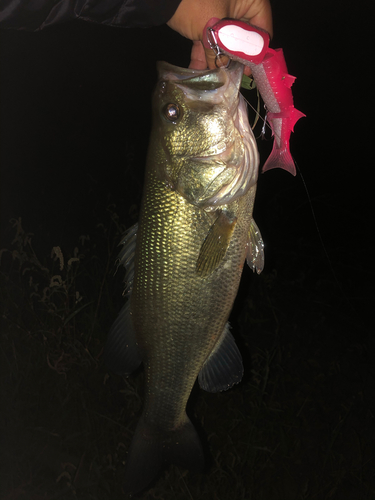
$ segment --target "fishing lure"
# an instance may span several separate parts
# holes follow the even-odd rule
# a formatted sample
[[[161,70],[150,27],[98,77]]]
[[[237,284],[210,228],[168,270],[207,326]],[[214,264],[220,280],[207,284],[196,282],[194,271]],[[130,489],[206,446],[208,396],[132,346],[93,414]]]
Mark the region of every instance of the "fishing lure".
[[[290,136],[296,122],[305,115],[294,107],[291,88],[296,78],[289,74],[282,49],[271,49],[269,45],[270,35],[264,30],[243,21],[227,19],[210,18],[204,30],[203,43],[205,47],[214,50],[219,61],[226,56],[250,67],[254,79],[267,109],[266,119],[270,125],[274,139],[273,149],[263,167],[262,172],[275,168],[282,168],[296,176],[296,171],[289,145]]]

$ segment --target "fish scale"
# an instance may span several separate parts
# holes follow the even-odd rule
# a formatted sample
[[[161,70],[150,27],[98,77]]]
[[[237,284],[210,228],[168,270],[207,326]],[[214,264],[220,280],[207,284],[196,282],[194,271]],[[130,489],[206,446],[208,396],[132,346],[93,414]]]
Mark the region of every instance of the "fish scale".
[[[187,399],[201,367],[222,332],[236,293],[245,258],[246,242],[239,244],[238,237],[244,239],[243,228],[239,226],[227,254],[221,270],[207,278],[197,276],[195,266],[202,242],[212,223],[209,217],[197,207],[187,203],[182,196],[168,190],[162,182],[158,182],[149,174],[146,189],[146,200],[140,220],[139,248],[144,241],[148,251],[136,253],[136,269],[131,302],[132,315],[143,359],[149,360],[146,370],[150,377],[144,407],[154,423],[165,422],[166,416],[174,429],[184,418]],[[165,394],[160,399],[153,397],[162,385],[169,387],[173,382],[174,390],[170,402]],[[161,254],[156,250],[162,245],[157,242],[166,232],[168,237]],[[157,259],[159,263],[158,274],[147,271]],[[161,217],[155,221],[149,214],[159,210]],[[166,281],[170,285],[160,293]],[[181,362],[188,357],[188,367]],[[152,330],[157,330],[156,336],[149,335]],[[181,397],[175,398],[176,392]],[[251,217],[248,213],[248,224]]]
[[[253,269],[260,272],[263,266],[263,242],[252,216],[259,160],[255,140],[248,122],[245,103],[239,93],[243,67],[235,62],[228,70],[220,69],[207,71],[187,70],[161,63],[159,67],[159,80],[153,98],[153,124],[148,153],[143,198],[138,226],[127,233],[120,259],[132,262],[134,253],[134,278],[127,286],[128,300],[109,334],[105,354],[108,365],[127,375],[143,361],[145,373],[145,392],[143,410],[129,452],[126,469],[124,489],[125,493],[135,493],[143,489],[155,478],[165,460],[190,468],[203,468],[203,451],[197,434],[186,413],[187,402],[197,377],[201,388],[211,392],[226,390],[241,380],[243,369],[241,356],[229,330],[228,319],[238,288],[245,259]],[[133,272],[128,271],[127,276],[132,278]]]

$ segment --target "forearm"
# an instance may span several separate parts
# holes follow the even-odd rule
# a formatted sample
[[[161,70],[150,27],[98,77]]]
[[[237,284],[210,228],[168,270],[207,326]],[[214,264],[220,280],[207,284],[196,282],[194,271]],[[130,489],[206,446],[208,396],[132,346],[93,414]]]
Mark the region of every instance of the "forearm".
[[[5,28],[22,29],[32,31],[37,31],[49,26],[76,19],[112,26],[123,27],[147,27],[161,25],[167,22],[174,14],[181,0],[61,0],[57,2],[53,0],[3,0],[0,10],[0,27]]]

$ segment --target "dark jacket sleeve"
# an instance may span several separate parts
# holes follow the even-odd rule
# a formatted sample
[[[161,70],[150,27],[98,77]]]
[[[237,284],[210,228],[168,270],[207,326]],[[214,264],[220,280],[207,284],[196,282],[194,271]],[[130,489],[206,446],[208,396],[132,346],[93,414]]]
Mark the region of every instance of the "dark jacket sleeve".
[[[79,19],[112,26],[122,27],[149,27],[164,24],[173,16],[181,0],[0,0],[0,27],[36,31],[52,25],[74,19]]]

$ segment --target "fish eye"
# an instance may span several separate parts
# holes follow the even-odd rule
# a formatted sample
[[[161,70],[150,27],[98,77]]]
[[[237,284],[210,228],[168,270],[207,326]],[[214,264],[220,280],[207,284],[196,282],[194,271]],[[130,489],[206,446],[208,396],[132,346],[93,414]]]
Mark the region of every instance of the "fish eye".
[[[168,120],[175,123],[178,119],[180,115],[180,109],[178,105],[174,103],[170,103],[165,106],[164,110],[164,114],[167,120]]]

